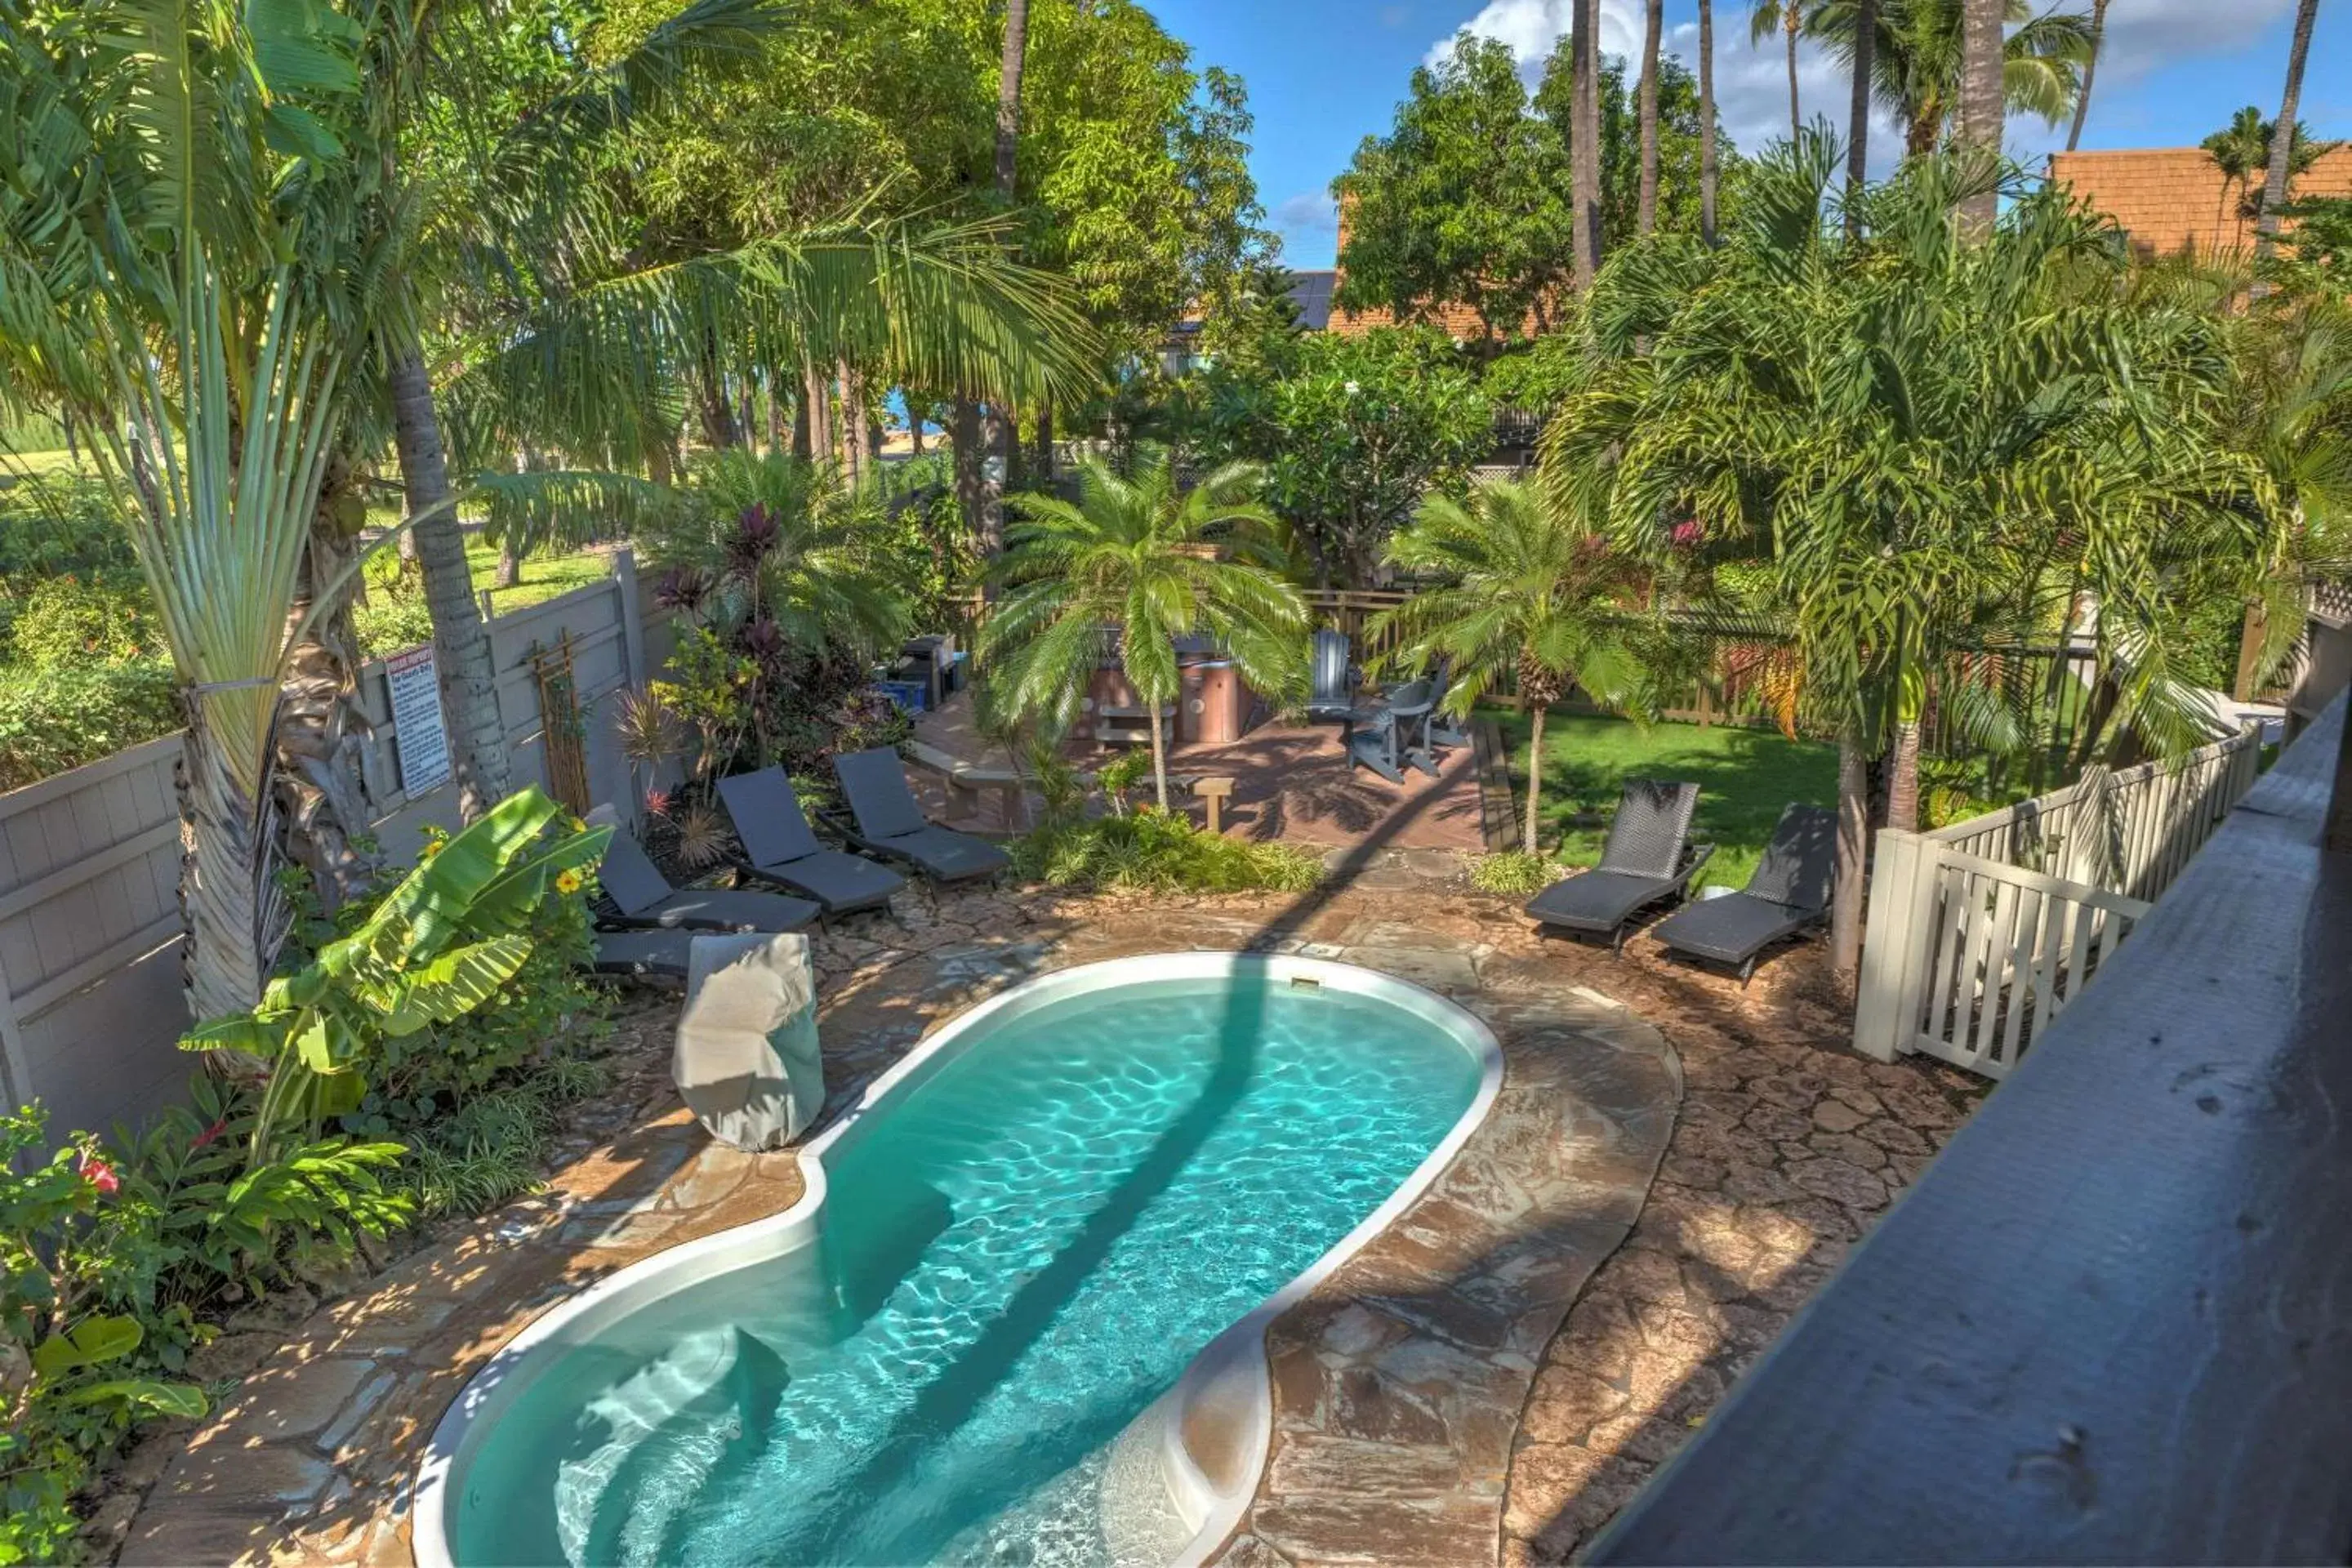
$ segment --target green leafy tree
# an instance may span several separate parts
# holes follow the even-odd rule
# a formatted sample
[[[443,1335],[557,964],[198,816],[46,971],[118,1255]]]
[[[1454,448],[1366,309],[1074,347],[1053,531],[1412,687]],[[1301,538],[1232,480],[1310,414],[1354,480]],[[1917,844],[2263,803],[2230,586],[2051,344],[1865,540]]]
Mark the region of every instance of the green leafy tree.
[[[2284,543],[2284,521],[2261,470],[2222,439],[2214,418],[2223,364],[2212,323],[2191,311],[2132,300],[2119,285],[2125,261],[2110,230],[2056,191],[2019,192],[1981,242],[1963,242],[1948,215],[1996,176],[1982,159],[1958,153],[1917,159],[1864,196],[1863,235],[1851,240],[1822,221],[1838,149],[1811,132],[1759,167],[1743,220],[1719,253],[1628,252],[1611,271],[1593,307],[1603,368],[1564,405],[1548,434],[1551,480],[1607,506],[1613,535],[1662,560],[1696,538],[1769,563],[1757,590],[1790,631],[1808,710],[1841,739],[1843,817],[1836,915],[1836,963],[1851,971],[1859,949],[1863,757],[1892,748],[1889,820],[1915,821],[1920,718],[1931,695],[1990,745],[2016,743],[2016,716],[1987,709],[1971,688],[1937,684],[1948,651],[1995,632],[2049,635],[2086,595],[2099,605],[2095,656],[2117,745],[2177,752],[2207,738],[2206,710],[2183,672],[2195,610],[2213,598],[2253,593]]]
[[[1266,472],[1265,498],[1292,527],[1321,584],[1370,584],[1389,535],[1409,520],[1429,490],[1457,489],[1491,442],[1491,406],[1460,352],[1434,328],[1380,328],[1360,337],[1312,334],[1297,346],[1295,363],[1269,377],[1211,373],[1201,447],[1213,460],[1244,458],[1263,462]]]
[[[1540,330],[1549,324],[1551,299],[1569,277],[1570,222],[1566,142],[1550,122],[1529,114],[1528,94],[1507,45],[1464,31],[1444,60],[1416,68],[1389,135],[1366,138],[1332,189],[1346,216],[1347,242],[1339,262],[1345,275],[1335,302],[1342,310],[1386,310],[1401,321],[1426,321],[1442,305],[1457,302],[1475,311],[1487,337],[1517,335],[1532,312]]]
[[[1621,552],[1558,494],[1521,480],[1478,485],[1465,500],[1438,494],[1423,502],[1412,524],[1389,541],[1387,558],[1402,570],[1438,581],[1376,618],[1370,633],[1378,641],[1393,633],[1406,650],[1404,663],[1418,665],[1437,655],[1451,660],[1446,710],[1462,716],[1487,691],[1510,679],[1530,712],[1533,734],[1522,850],[1538,855],[1544,724],[1548,708],[1578,687],[1596,702],[1645,715],[1654,710],[1664,660],[1661,638],[1643,630],[1636,612],[1652,575],[1645,563]]]
[[[1005,713],[1040,720],[1057,733],[1076,720],[1096,668],[1116,656],[1149,712],[1156,798],[1162,812],[1169,808],[1165,748],[1157,711],[1179,695],[1175,638],[1206,635],[1225,650],[1252,687],[1278,703],[1298,693],[1307,674],[1306,610],[1297,592],[1279,574],[1272,514],[1255,498],[1259,476],[1246,465],[1225,465],[1181,493],[1165,459],[1146,463],[1130,479],[1096,458],[1081,468],[1076,502],[1034,494],[1014,499],[1018,519],[997,572],[1007,595],[984,626],[981,648],[993,705]]]

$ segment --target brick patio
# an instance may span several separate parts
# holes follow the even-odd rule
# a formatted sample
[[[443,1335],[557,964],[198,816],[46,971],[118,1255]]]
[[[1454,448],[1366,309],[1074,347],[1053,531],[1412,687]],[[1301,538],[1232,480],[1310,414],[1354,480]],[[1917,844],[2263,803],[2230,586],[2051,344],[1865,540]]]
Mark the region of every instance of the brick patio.
[[[1341,746],[1339,723],[1262,724],[1234,742],[1221,745],[1182,744],[1171,751],[1171,778],[1207,775],[1231,776],[1236,783],[1224,825],[1228,834],[1325,847],[1354,847],[1376,837],[1386,847],[1479,852],[1487,847],[1475,761],[1469,746],[1446,752],[1436,778],[1409,769],[1402,784],[1392,784],[1350,763]],[[917,721],[916,740],[958,759],[982,766],[1008,767],[1011,759],[971,728],[968,695],[960,695]],[[1120,752],[1074,743],[1069,757],[1088,769]],[[1186,798],[1171,802],[1185,805],[1198,821],[1202,808]],[[985,827],[1019,826],[987,821]]]

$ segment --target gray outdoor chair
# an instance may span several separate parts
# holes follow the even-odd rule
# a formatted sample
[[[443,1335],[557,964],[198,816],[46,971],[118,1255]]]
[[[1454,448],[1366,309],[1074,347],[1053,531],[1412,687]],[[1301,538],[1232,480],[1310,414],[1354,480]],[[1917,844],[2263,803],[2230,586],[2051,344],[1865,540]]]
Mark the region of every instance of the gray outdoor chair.
[[[819,901],[827,916],[885,906],[905,882],[898,873],[866,858],[825,847],[815,837],[789,778],[779,765],[720,779],[717,786],[746,853],[734,863],[747,876],[792,889]]]
[[[1390,693],[1386,700],[1370,707],[1349,710],[1342,741],[1352,766],[1365,766],[1391,783],[1402,784],[1407,768],[1417,768],[1434,777],[1440,771],[1428,745],[1427,731],[1433,703],[1431,683],[1424,679],[1407,683]]]
[[[1467,747],[1471,742],[1467,732],[1461,727],[1463,721],[1446,715],[1443,710],[1450,685],[1450,658],[1441,655],[1432,664],[1429,674],[1432,709],[1426,734],[1428,745],[1435,752]]]
[[[1347,719],[1355,710],[1359,680],[1347,633],[1324,628],[1314,633],[1313,642],[1311,694],[1305,710],[1310,719]]]
[[[1714,845],[1688,846],[1688,833],[1699,790],[1697,784],[1636,779],[1627,780],[1598,866],[1542,889],[1524,908],[1542,926],[1588,935],[1609,935],[1613,952],[1620,952],[1629,925],[1637,913],[1664,900],[1687,898],[1693,878],[1713,854]]]
[[[598,931],[593,933],[594,951],[589,967],[593,973],[612,976],[687,978],[689,969],[694,932],[683,929],[625,931]]]
[[[894,749],[878,748],[835,757],[834,767],[852,813],[849,820],[827,816],[851,842],[865,850],[911,863],[935,881],[952,882],[992,877],[1007,868],[1011,860],[1000,847],[980,837],[928,823],[908,784],[902,762]]]
[[[598,924],[618,930],[656,928],[714,931],[784,932],[801,930],[822,912],[815,903],[771,892],[731,889],[675,889],[608,805],[589,813],[589,823],[615,829],[596,876],[614,913],[600,915]]]
[[[1820,922],[1828,913],[1833,880],[1836,813],[1829,808],[1791,804],[1784,809],[1759,866],[1743,891],[1692,903],[1653,928],[1652,936],[1673,950],[1736,967],[1743,984],[1749,980],[1763,949]]]

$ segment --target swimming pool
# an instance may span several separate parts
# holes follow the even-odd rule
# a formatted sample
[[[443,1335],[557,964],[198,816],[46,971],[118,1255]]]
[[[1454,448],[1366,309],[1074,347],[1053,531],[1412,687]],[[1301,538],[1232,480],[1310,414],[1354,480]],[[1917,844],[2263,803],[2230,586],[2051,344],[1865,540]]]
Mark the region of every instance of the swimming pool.
[[[810,1190],[787,1214],[670,1250],[618,1274],[536,1322],[468,1387],[436,1433],[419,1490],[416,1541],[425,1563],[1077,1563],[1170,1559],[1215,1545],[1255,1487],[1266,1424],[1263,1325],[1381,1227],[1440,1169],[1491,1102],[1501,1071],[1492,1035],[1454,1005],[1393,978],[1316,960],[1200,953],[1114,961],[1034,980],[972,1010],[925,1042],[801,1156]]]

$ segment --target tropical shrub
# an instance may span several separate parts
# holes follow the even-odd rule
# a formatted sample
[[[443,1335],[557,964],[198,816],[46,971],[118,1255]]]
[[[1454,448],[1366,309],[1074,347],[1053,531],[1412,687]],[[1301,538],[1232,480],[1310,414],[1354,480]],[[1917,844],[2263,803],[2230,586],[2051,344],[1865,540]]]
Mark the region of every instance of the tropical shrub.
[[[1486,854],[1473,859],[1470,868],[1471,884],[1480,891],[1510,896],[1528,896],[1538,891],[1559,878],[1561,868],[1547,856],[1520,849]]]
[[[170,667],[156,661],[132,661],[121,663],[60,664],[45,669],[0,665],[0,789],[15,789],[178,730],[184,721]]]
[[[105,1213],[121,1190],[121,1176],[86,1141],[69,1143],[37,1165],[27,1158],[44,1142],[45,1117],[36,1106],[0,1118],[0,1563],[59,1561],[67,1554],[78,1523],[68,1502],[87,1474],[93,1458],[142,1418],[202,1415],[206,1403],[195,1386],[139,1375],[132,1363],[148,1336],[140,1318],[110,1310],[127,1264],[112,1247]]]
[[[610,837],[610,828],[550,832],[567,814],[537,788],[524,788],[454,837],[430,845],[419,865],[383,897],[350,933],[326,942],[308,963],[270,981],[257,1009],[203,1023],[182,1041],[184,1048],[233,1052],[262,1062],[267,1074],[249,1142],[257,1163],[292,1141],[315,1141],[326,1119],[360,1110],[373,1076],[383,1073],[389,1043],[471,1014],[517,976],[534,952],[533,915],[551,892],[566,898],[580,891]]]
[[[0,582],[27,586],[66,574],[137,572],[137,563],[118,498],[106,481],[78,474],[48,473],[18,480],[0,489]]]
[[[1312,852],[1279,843],[1260,843],[1210,834],[1181,816],[1148,808],[1136,813],[1041,828],[1007,845],[1016,876],[1054,885],[1163,891],[1304,891],[1315,886],[1322,875],[1322,859]]]
[[[376,658],[431,641],[434,633],[429,610],[421,586],[412,587],[402,584],[389,588],[372,584],[366,598],[352,606],[352,624],[362,657]]]
[[[49,578],[34,585],[11,624],[11,650],[16,663],[41,670],[95,662],[114,663],[162,658],[165,647],[144,585],[134,572],[89,575],[68,574]]]

